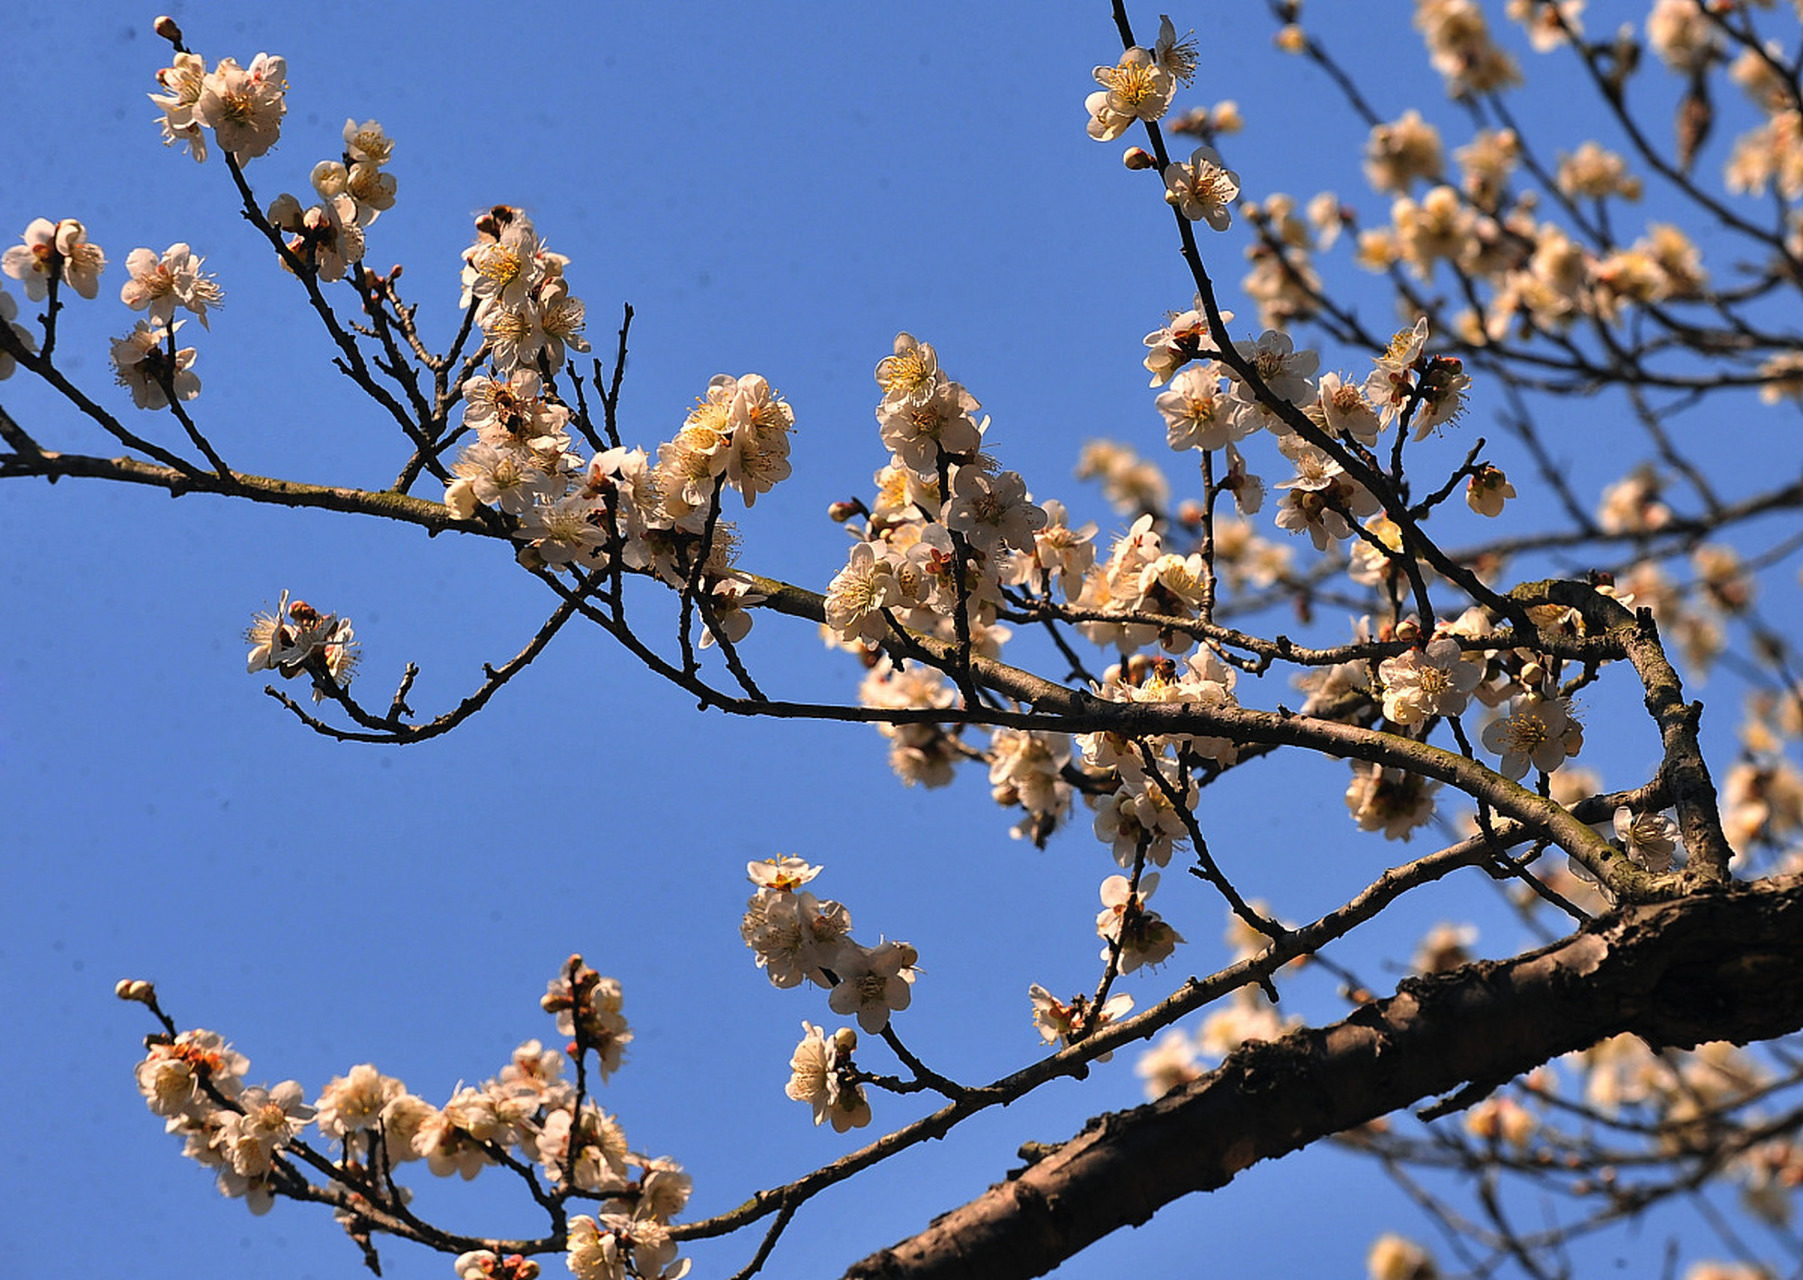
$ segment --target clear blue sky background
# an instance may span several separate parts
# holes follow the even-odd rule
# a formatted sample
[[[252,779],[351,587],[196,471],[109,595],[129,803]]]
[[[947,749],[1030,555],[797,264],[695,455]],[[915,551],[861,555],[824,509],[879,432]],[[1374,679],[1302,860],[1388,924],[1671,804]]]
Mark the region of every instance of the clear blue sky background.
[[[252,1081],[298,1078],[309,1090],[367,1060],[434,1101],[494,1073],[521,1039],[555,1036],[536,998],[572,949],[623,982],[637,1041],[604,1098],[637,1149],[679,1158],[697,1180],[691,1217],[717,1212],[852,1148],[781,1095],[800,1022],[829,1016],[818,993],[773,991],[737,937],[745,860],[795,852],[828,867],[818,888],[850,906],[860,937],[914,940],[924,972],[899,1029],[929,1064],[972,1083],[1009,1071],[1036,1054],[1025,988],[1094,985],[1096,884],[1114,868],[1080,821],[1042,853],[1014,840],[974,772],[949,792],[903,791],[867,729],[725,722],[643,675],[600,637],[573,631],[478,718],[445,740],[404,750],[337,745],[303,730],[243,673],[242,628],[285,589],[354,620],[365,651],[358,692],[382,704],[406,661],[422,666],[412,705],[436,715],[522,646],[550,605],[501,547],[356,520],[74,482],[0,489],[0,812],[5,814],[2,1073],[16,1094],[0,1118],[0,1234],[20,1275],[83,1268],[128,1278],[194,1271],[286,1280],[355,1274],[356,1255],[324,1213],[285,1203],[260,1221],[218,1195],[139,1101],[129,1074],[148,1020],[110,995],[120,976],[153,977],[179,1023],[217,1028],[252,1058]],[[608,350],[622,300],[638,309],[623,407],[627,439],[655,448],[715,372],[763,372],[796,406],[795,476],[743,518],[746,566],[822,588],[845,556],[826,503],[865,490],[881,461],[870,370],[902,327],[928,340],[994,416],[994,452],[1083,517],[1118,523],[1069,473],[1082,440],[1110,434],[1162,452],[1138,339],[1190,298],[1159,193],[1082,130],[1090,67],[1119,53],[1105,4],[367,6],[321,0],[299,11],[194,3],[173,12],[206,57],[285,54],[292,88],[281,146],[248,170],[265,203],[337,151],[344,118],[378,118],[396,140],[400,203],[372,228],[369,265],[400,263],[428,335],[449,335],[472,214],[498,201],[524,205],[569,268],[598,349]],[[236,217],[224,167],[160,149],[147,93],[167,54],[146,8],[82,0],[14,15],[0,61],[11,126],[0,137],[0,242],[37,217],[80,216],[112,260],[99,299],[66,312],[62,366],[109,406],[132,415],[104,354],[133,317],[116,299],[130,249],[189,240],[228,291],[210,331],[183,331],[200,353],[198,419],[233,466],[263,474],[381,488],[406,454],[392,428],[327,367],[328,343],[297,309],[298,291]],[[1184,1203],[1074,1260],[1059,1274],[1354,1274],[1380,1228],[1421,1229],[1372,1168],[1324,1150],[1251,1172],[1225,1193]],[[1064,1139],[1091,1113],[1139,1101],[1127,1054],[1083,1089],[1065,1083],[815,1200],[790,1229],[769,1274],[826,1275],[983,1190],[1023,1141]],[[1335,188],[1380,217],[1356,170],[1364,132],[1306,67],[1272,53],[1264,6],[1209,4],[1175,18],[1202,31],[1203,73],[1182,104],[1237,98],[1250,124],[1230,155],[1251,194]],[[1342,809],[1343,765],[1296,760],[1221,786],[1204,815],[1216,854],[1244,886],[1295,919],[1332,907],[1403,851],[1353,834]],[[1374,105],[1454,119],[1397,2],[1321,7],[1327,35],[1358,66],[1384,59]],[[823,699],[855,697],[857,672],[799,627],[762,618],[746,651],[769,689]],[[1158,903],[1192,941],[1170,970],[1126,983],[1143,1004],[1224,959],[1218,904],[1175,874]],[[419,1171],[421,1204],[471,1233],[532,1233],[535,1219],[492,1173],[468,1189]],[[1375,982],[1435,918],[1491,911],[1484,889],[1466,883],[1399,912],[1356,957]],[[107,454],[108,442],[16,377],[0,402],[50,447]],[[1558,446],[1587,495],[1609,478],[1603,420],[1567,418]],[[1656,744],[1643,732],[1611,756],[1598,723],[1592,752],[1614,783],[1643,778]],[[694,1248],[698,1276],[727,1274],[751,1253],[751,1237]],[[392,1244],[386,1275],[447,1277],[449,1260]],[[1228,295],[1241,273],[1239,231],[1208,243]],[[1604,1257],[1657,1257],[1657,1232]],[[1484,937],[1493,954],[1522,941],[1506,923]],[[131,425],[170,441],[168,420],[135,414]],[[1363,370],[1366,353],[1335,353],[1326,366]],[[879,1125],[915,1111],[878,1097]],[[1157,11],[1133,15],[1149,42]]]

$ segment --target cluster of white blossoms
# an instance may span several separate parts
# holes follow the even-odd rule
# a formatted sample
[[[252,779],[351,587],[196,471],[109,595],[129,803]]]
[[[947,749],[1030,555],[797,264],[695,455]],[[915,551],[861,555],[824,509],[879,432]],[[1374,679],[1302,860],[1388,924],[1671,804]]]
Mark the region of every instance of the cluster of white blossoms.
[[[194,347],[176,348],[175,334],[185,321],[164,324],[140,320],[130,333],[112,343],[110,352],[117,383],[130,391],[135,405],[140,409],[153,410],[168,407],[172,400],[187,401],[199,395],[201,383],[193,368],[198,352]]]
[[[618,1213],[601,1215],[599,1219],[577,1214],[569,1220],[566,1266],[580,1280],[677,1280],[689,1273],[690,1259],[676,1257],[678,1247],[662,1221]]]
[[[1022,477],[981,452],[989,420],[975,418],[980,402],[941,370],[933,347],[904,332],[875,370],[883,394],[876,417],[892,459],[876,476],[878,496],[863,526],[847,525],[859,539],[825,594],[826,623],[832,638],[846,646],[874,646],[901,628],[952,641],[965,626],[973,651],[993,657],[1008,634],[994,622],[1004,582],[1023,580],[1036,571],[1028,565],[1014,578],[1014,557],[1039,557],[1038,535],[1051,522],[1046,510],[1031,500]],[[1060,573],[1081,538],[1061,527],[1039,564]]]
[[[617,563],[624,571],[655,574],[673,587],[685,588],[698,571],[705,587],[703,646],[721,638],[734,643],[750,629],[746,583],[729,576],[738,536],[731,522],[720,518],[720,499],[727,488],[738,492],[747,507],[791,474],[789,433],[794,429],[794,410],[759,374],[714,376],[671,440],[657,447],[655,463],[643,448],[613,447],[585,460],[571,445],[572,410],[555,388],[568,349],[586,351],[583,303],[569,294],[566,256],[546,250],[528,216],[516,209],[499,205],[477,220],[477,241],[464,255],[463,298],[484,334],[489,371],[464,382],[462,434],[474,434],[450,467],[444,502],[462,520],[489,506],[513,518],[522,561],[532,567],[606,569]],[[706,560],[694,566],[706,539]]]
[[[1355,524],[1378,513],[1378,499],[1346,473],[1340,461],[1296,432],[1277,405],[1287,404],[1325,434],[1350,450],[1370,452],[1392,423],[1411,430],[1416,441],[1460,415],[1470,383],[1456,358],[1423,354],[1428,334],[1425,316],[1396,336],[1361,382],[1331,371],[1317,377],[1318,353],[1295,349],[1289,335],[1274,330],[1233,343],[1236,352],[1263,384],[1263,393],[1209,352],[1207,322],[1197,310],[1179,316],[1146,338],[1154,386],[1171,384],[1154,402],[1166,424],[1168,444],[1176,451],[1224,452],[1223,486],[1232,492],[1241,515],[1254,514],[1262,505],[1265,482],[1248,471],[1238,444],[1260,429],[1270,432],[1295,474],[1275,487],[1285,492],[1274,522],[1292,534],[1306,532],[1319,551],[1353,537]],[[1474,509],[1494,514],[1507,490],[1507,477],[1492,467],[1467,497]]]
[[[246,664],[250,673],[272,669],[288,680],[306,671],[315,677],[313,698],[316,703],[325,697],[318,683],[323,678],[342,688],[349,684],[360,656],[351,621],[333,614],[323,614],[304,601],[291,601],[285,589],[275,610],[256,614],[244,637],[251,645]]]
[[[127,257],[128,280],[121,289],[121,301],[134,310],[148,311],[148,319],[137,321],[132,332],[111,344],[117,381],[130,390],[135,404],[141,409],[161,409],[174,400],[189,401],[199,394],[200,382],[192,367],[198,354],[194,347],[177,348],[173,336],[186,321],[173,319],[178,306],[192,313],[206,328],[208,308],[222,304],[223,292],[212,274],[200,271],[204,258],[194,255],[189,244],[178,242],[160,254],[146,247],[135,248]]]
[[[1465,145],[1450,150],[1418,110],[1372,126],[1364,168],[1371,186],[1392,198],[1387,225],[1366,226],[1357,236],[1357,262],[1375,273],[1403,266],[1425,281],[1445,267],[1458,274],[1457,291],[1470,304],[1450,318],[1453,330],[1474,346],[1564,333],[1580,322],[1619,323],[1638,309],[1700,299],[1708,282],[1699,247],[1677,226],[1651,221],[1633,242],[1597,247],[1558,220],[1576,202],[1635,203],[1645,184],[1626,159],[1593,141],[1582,141],[1553,166],[1524,166],[1545,191],[1515,181],[1524,168],[1521,138],[1510,128],[1478,128]],[[1773,190],[1787,202],[1803,194],[1803,119],[1780,59],[1767,48],[1728,49],[1725,25],[1695,0],[1654,0],[1643,27],[1645,42],[1675,75],[1690,83],[1676,129],[1677,166],[1687,177],[1717,114],[1702,94],[1712,69],[1722,64],[1764,119],[1736,139],[1724,164],[1723,183],[1729,194],[1756,197]],[[1328,250],[1349,222],[1339,201],[1324,191],[1308,202],[1308,223],[1293,216],[1294,202],[1282,194],[1242,205],[1261,227],[1261,240],[1248,251],[1254,267],[1241,283],[1269,324],[1286,324],[1315,314],[1323,294],[1310,254]],[[1433,64],[1458,99],[1504,90],[1522,81],[1519,65],[1493,39],[1482,7],[1469,0],[1417,0],[1415,20]],[[1581,34],[1581,0],[1510,0],[1509,13],[1524,24],[1536,52],[1544,53]],[[1594,45],[1625,76],[1640,58],[1634,26],[1627,23],[1611,46]],[[1780,352],[1761,369],[1779,383],[1788,369]],[[1786,251],[1803,247],[1803,223],[1793,218]]]
[[[1200,620],[1213,596],[1215,566],[1200,553],[1166,550],[1172,530],[1160,511],[1146,509],[1101,558],[1094,549],[1094,526],[1071,529],[1061,503],[1032,503],[1021,480],[982,453],[988,423],[974,395],[943,372],[934,347],[903,332],[875,372],[883,394],[877,418],[890,455],[871,505],[845,504],[867,517],[824,602],[828,640],[865,655],[864,705],[888,710],[947,711],[957,700],[949,678],[885,651],[911,631],[951,643],[966,636],[974,654],[997,655],[1010,634],[995,622],[998,608],[1024,600],[1069,601],[1085,639],[1123,653],[1092,692],[1107,701],[1181,703],[1203,710],[1235,708],[1236,670],[1180,624]],[[1368,458],[1392,425],[1419,440],[1460,413],[1469,383],[1456,360],[1426,354],[1426,320],[1398,334],[1361,382],[1333,373],[1317,377],[1319,358],[1274,330],[1234,344],[1236,353],[1257,374],[1258,388],[1219,359],[1200,303],[1145,339],[1154,386],[1171,385],[1156,400],[1172,448],[1222,454],[1219,482],[1249,515],[1261,508],[1265,482],[1250,473],[1237,445],[1259,430],[1270,432],[1294,467],[1276,523],[1327,549],[1351,539],[1372,583],[1403,562],[1401,531],[1378,516],[1378,501],[1325,450],[1309,443],[1269,401],[1287,403],[1326,435]],[[924,723],[884,725],[895,770],[906,783],[944,784],[961,758],[984,758],[996,803],[1025,812],[1014,833],[1041,844],[1068,816],[1079,790],[1094,811],[1093,829],[1120,868],[1141,877],[1113,876],[1102,885],[1104,957],[1125,973],[1167,959],[1182,937],[1144,904],[1158,880],[1145,864],[1163,867],[1190,838],[1189,812],[1199,794],[1195,770],[1233,764],[1238,748],[1225,734],[1157,734],[1132,741],[1107,732],[1077,736],[997,727],[981,751],[967,743],[968,729]],[[1459,712],[1486,671],[1484,654],[1466,663],[1456,640],[1397,657],[1390,669],[1390,709],[1405,731]],[[1435,784],[1360,765],[1347,796],[1360,826],[1403,837],[1432,816]],[[793,984],[822,962],[807,959],[808,928],[825,929],[829,946],[849,923],[810,902],[799,928],[785,914],[774,978]],[[1256,571],[1272,582],[1284,563],[1247,526],[1222,520],[1217,558],[1244,581]],[[1095,1015],[1082,1001],[1067,1003],[1035,996],[1041,1030],[1056,1040]],[[1163,503],[1163,485],[1120,480],[1123,505]],[[1117,77],[1157,86],[1157,62],[1129,56]],[[1494,506],[1508,482],[1491,468],[1473,490]],[[1128,450],[1090,467],[1105,479],[1137,465]],[[1153,658],[1137,651],[1154,644],[1183,658]],[[1507,688],[1514,677],[1498,659],[1496,681]]]
[[[868,948],[850,937],[851,919],[842,903],[820,900],[804,887],[824,869],[795,856],[749,863],[746,871],[755,888],[741,923],[740,934],[773,985],[787,990],[805,981],[829,990],[828,1005],[836,1015],[855,1018],[865,1033],[880,1034],[889,1026],[891,1014],[909,1007],[918,952],[906,942],[884,941]],[[816,1125],[829,1118],[837,1132],[869,1123],[870,1113],[852,1057],[858,1038],[848,1027],[830,1035],[804,1021],[805,1035],[792,1060],[788,1096],[812,1105]]]
[[[329,1082],[310,1105],[292,1079],[270,1088],[244,1085],[250,1062],[211,1030],[150,1037],[135,1076],[148,1105],[184,1143],[184,1154],[216,1172],[219,1189],[259,1214],[269,1211],[276,1193],[298,1187],[304,1166],[283,1156],[310,1128],[339,1149],[337,1164],[353,1191],[380,1200],[410,1193],[394,1181],[399,1165],[422,1160],[433,1176],[471,1179],[490,1166],[537,1164],[547,1182],[600,1201],[600,1218],[575,1217],[570,1223],[568,1265],[573,1273],[596,1280],[624,1280],[628,1275],[674,1280],[685,1272],[666,1228],[689,1200],[692,1179],[672,1160],[633,1153],[618,1122],[562,1075],[566,1060],[595,1052],[603,1080],[619,1065],[621,1048],[632,1038],[620,1011],[620,988],[572,956],[541,1002],[572,1042],[566,1051],[545,1048],[536,1038],[519,1045],[499,1072],[479,1086],[459,1086],[443,1106],[434,1106],[370,1064],[360,1064]],[[538,1270],[523,1259],[475,1250],[456,1259],[457,1275],[508,1280],[529,1280]],[[117,986],[119,998],[155,1005],[155,993],[148,983],[126,980]]]
[[[305,209],[298,198],[285,191],[270,204],[266,216],[270,226],[289,234],[283,265],[292,271],[297,262],[324,281],[340,280],[351,266],[362,261],[366,247],[366,228],[396,202],[397,180],[382,169],[392,159],[394,144],[377,122],[347,119],[342,132],[344,147],[341,158],[318,162],[309,178],[319,200]]]
[[[185,145],[198,163],[209,153],[205,130],[211,130],[218,145],[240,164],[266,153],[277,143],[286,109],[286,59],[259,52],[246,68],[230,57],[221,60],[208,72],[204,58],[180,48],[181,35],[172,18],[158,18],[156,32],[178,45],[171,65],[156,73],[163,92],[149,97],[162,110],[159,119],[165,145]]]
[[[582,333],[586,319],[584,303],[571,296],[564,272],[570,259],[545,248],[530,219],[520,209],[498,205],[476,221],[477,240],[463,255],[461,307],[476,306],[475,318],[484,335],[488,358],[500,373],[509,374],[518,368],[541,369],[549,376],[561,370],[567,348],[586,353],[590,348]]]
[[[200,271],[202,261],[186,243],[176,243],[160,255],[147,248],[135,248],[126,260],[130,277],[121,290],[121,300],[134,310],[148,312],[149,319],[138,321],[131,332],[111,344],[111,358],[118,384],[127,388],[139,409],[162,409],[174,400],[192,400],[200,391],[200,382],[192,367],[197,354],[193,347],[177,349],[174,335],[184,322],[173,319],[179,305],[207,324],[207,307],[219,305],[224,295],[211,274]],[[107,259],[101,248],[88,240],[84,223],[69,217],[56,222],[40,217],[29,223],[19,243],[0,255],[0,271],[20,281],[30,301],[42,300],[64,284],[84,299],[94,299]],[[17,302],[0,290],[0,321],[28,354],[37,351],[36,337],[15,322],[18,314]],[[0,380],[10,375],[16,365],[16,356],[0,351]]]

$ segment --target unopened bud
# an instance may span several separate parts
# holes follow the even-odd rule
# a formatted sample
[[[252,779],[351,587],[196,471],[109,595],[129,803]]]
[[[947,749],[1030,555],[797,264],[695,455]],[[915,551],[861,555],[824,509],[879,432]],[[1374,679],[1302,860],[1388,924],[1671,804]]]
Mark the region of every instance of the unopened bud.
[[[1184,499],[1177,509],[1176,515],[1179,522],[1184,525],[1192,528],[1200,526],[1203,520],[1204,508],[1200,502],[1194,499]]]
[[[1302,52],[1306,45],[1306,38],[1300,26],[1290,23],[1281,28],[1274,39],[1275,46],[1282,52],[1294,54]]]
[[[844,524],[863,512],[863,504],[854,499],[837,501],[830,504],[828,510],[829,517],[834,523]]]
[[[154,986],[146,980],[122,979],[115,986],[115,996],[124,1001],[144,1003],[148,1005],[155,1000]]]
[[[183,36],[180,28],[175,19],[167,14],[156,17],[153,28],[156,35],[178,47],[182,44]]]
[[[1123,162],[1126,168],[1137,171],[1149,169],[1155,167],[1156,161],[1155,157],[1141,147],[1133,146],[1126,150],[1123,156]]]
[[[1421,637],[1421,628],[1419,623],[1415,618],[1411,617],[1405,619],[1396,625],[1394,632],[1395,639],[1406,642],[1412,643]]]

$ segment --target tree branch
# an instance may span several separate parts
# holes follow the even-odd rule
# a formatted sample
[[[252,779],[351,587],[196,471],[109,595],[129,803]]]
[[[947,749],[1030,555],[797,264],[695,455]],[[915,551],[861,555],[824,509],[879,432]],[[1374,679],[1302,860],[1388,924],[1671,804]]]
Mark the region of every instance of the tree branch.
[[[1069,1142],[920,1233],[851,1267],[846,1280],[1003,1280],[1040,1275],[1119,1226],[1144,1222],[1161,1206],[1186,1193],[1223,1186],[1248,1167],[1468,1083],[1498,1085],[1524,1070],[1626,1031],[1662,1046],[1687,1047],[1713,1040],[1751,1041],[1787,1034],[1803,1023],[1803,875],[1619,912],[1543,949],[1503,962],[1480,962],[1437,978],[1405,980],[1396,995],[1325,1028],[1298,1030],[1275,1043],[1251,1042],[1230,1055],[1219,1069],[1145,1106],[1095,1118]]]

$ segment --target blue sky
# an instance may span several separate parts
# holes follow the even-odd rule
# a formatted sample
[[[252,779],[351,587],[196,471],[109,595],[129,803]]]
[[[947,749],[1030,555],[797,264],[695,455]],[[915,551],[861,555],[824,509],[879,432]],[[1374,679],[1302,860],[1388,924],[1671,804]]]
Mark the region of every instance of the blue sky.
[[[82,1263],[125,1277],[170,1275],[177,1259],[283,1280],[352,1274],[357,1256],[324,1215],[290,1203],[255,1221],[183,1160],[131,1086],[145,1018],[110,995],[118,977],[152,977],[178,1023],[216,1028],[252,1058],[251,1080],[298,1078],[309,1090],[367,1060],[434,1100],[495,1073],[521,1039],[554,1036],[536,998],[571,950],[622,981],[637,1041],[604,1098],[638,1149],[679,1158],[697,1178],[691,1217],[718,1211],[852,1148],[781,1095],[800,1022],[828,1017],[823,998],[769,987],[737,936],[745,860],[795,852],[828,867],[817,888],[847,903],[862,936],[913,940],[924,972],[900,1031],[930,1065],[977,1083],[1035,1055],[1025,988],[1094,984],[1096,884],[1114,868],[1079,823],[1042,853],[1011,839],[979,773],[943,793],[902,790],[871,731],[703,717],[598,637],[571,631],[482,714],[445,740],[400,750],[333,744],[300,728],[243,671],[242,628],[285,589],[354,620],[365,649],[358,691],[379,704],[409,660],[422,666],[412,705],[436,715],[523,644],[551,605],[500,547],[334,517],[74,482],[0,488],[0,801],[9,831],[0,973],[12,1019],[0,1070],[28,1093],[0,1116],[0,1221],[21,1274]],[[795,476],[743,518],[746,566],[821,589],[844,560],[844,537],[823,515],[882,464],[870,371],[899,328],[921,335],[993,415],[992,449],[1035,490],[1112,529],[1119,521],[1070,474],[1081,441],[1106,434],[1162,450],[1138,339],[1190,296],[1158,193],[1082,130],[1090,67],[1119,52],[1105,4],[360,6],[325,2],[294,12],[197,3],[172,11],[206,57],[285,54],[291,87],[282,144],[247,170],[262,200],[304,187],[348,116],[379,119],[395,139],[400,202],[372,227],[369,265],[407,264],[402,287],[432,335],[455,328],[458,260],[474,213],[500,201],[525,206],[587,303],[596,350],[609,352],[621,302],[637,310],[622,412],[627,439],[654,448],[716,373],[763,372],[796,408]],[[0,60],[14,126],[0,138],[0,241],[38,217],[81,217],[112,260],[100,297],[65,314],[64,369],[122,414],[104,344],[131,326],[116,293],[130,249],[189,240],[228,291],[210,331],[183,331],[200,350],[198,420],[234,466],[261,474],[380,488],[406,455],[392,429],[327,366],[328,345],[233,206],[224,167],[161,149],[146,93],[167,55],[144,9],[80,0],[18,17]],[[1150,1270],[1354,1274],[1378,1229],[1417,1224],[1368,1165],[1320,1151],[1268,1167],[1106,1242],[1059,1272],[1077,1278]],[[770,1274],[824,1274],[908,1233],[1000,1177],[1021,1141],[1066,1138],[1092,1113],[1140,1099],[1128,1055],[1081,1088],[1063,1083],[816,1200],[789,1231]],[[1203,28],[1203,80],[1180,104],[1237,98],[1250,124],[1229,155],[1250,193],[1358,192],[1359,127],[1306,68],[1273,54],[1262,5],[1211,5],[1176,22]],[[1339,763],[1298,760],[1224,785],[1204,816],[1216,854],[1244,886],[1296,919],[1331,906],[1403,853],[1350,832]],[[1396,2],[1327,34],[1356,61],[1394,54],[1415,76],[1379,83],[1377,109],[1453,119]],[[745,651],[770,688],[823,700],[854,698],[858,673],[801,627],[761,618]],[[1159,904],[1192,941],[1170,969],[1126,984],[1143,1004],[1224,958],[1219,905],[1172,875]],[[1464,883],[1385,922],[1350,960],[1377,982],[1436,918],[1495,912],[1486,889]],[[422,1203],[471,1232],[529,1231],[523,1198],[476,1186],[421,1185]],[[17,376],[0,402],[49,447],[105,454],[105,441]],[[1613,461],[1595,416],[1556,418],[1579,492],[1594,495]],[[1657,745],[1646,732],[1611,752],[1592,734],[1610,781],[1640,780]],[[699,1275],[731,1272],[755,1245],[741,1239],[694,1249]],[[386,1275],[444,1277],[449,1261],[393,1244]],[[1238,231],[1207,243],[1230,296],[1244,242]],[[1266,1230],[1300,1204],[1309,1205],[1309,1232]],[[1483,949],[1502,955],[1522,940],[1499,922]],[[878,1125],[915,1114],[879,1097]],[[1335,353],[1324,367],[1363,368],[1364,353]],[[1332,1009],[1305,985],[1297,1008]]]

